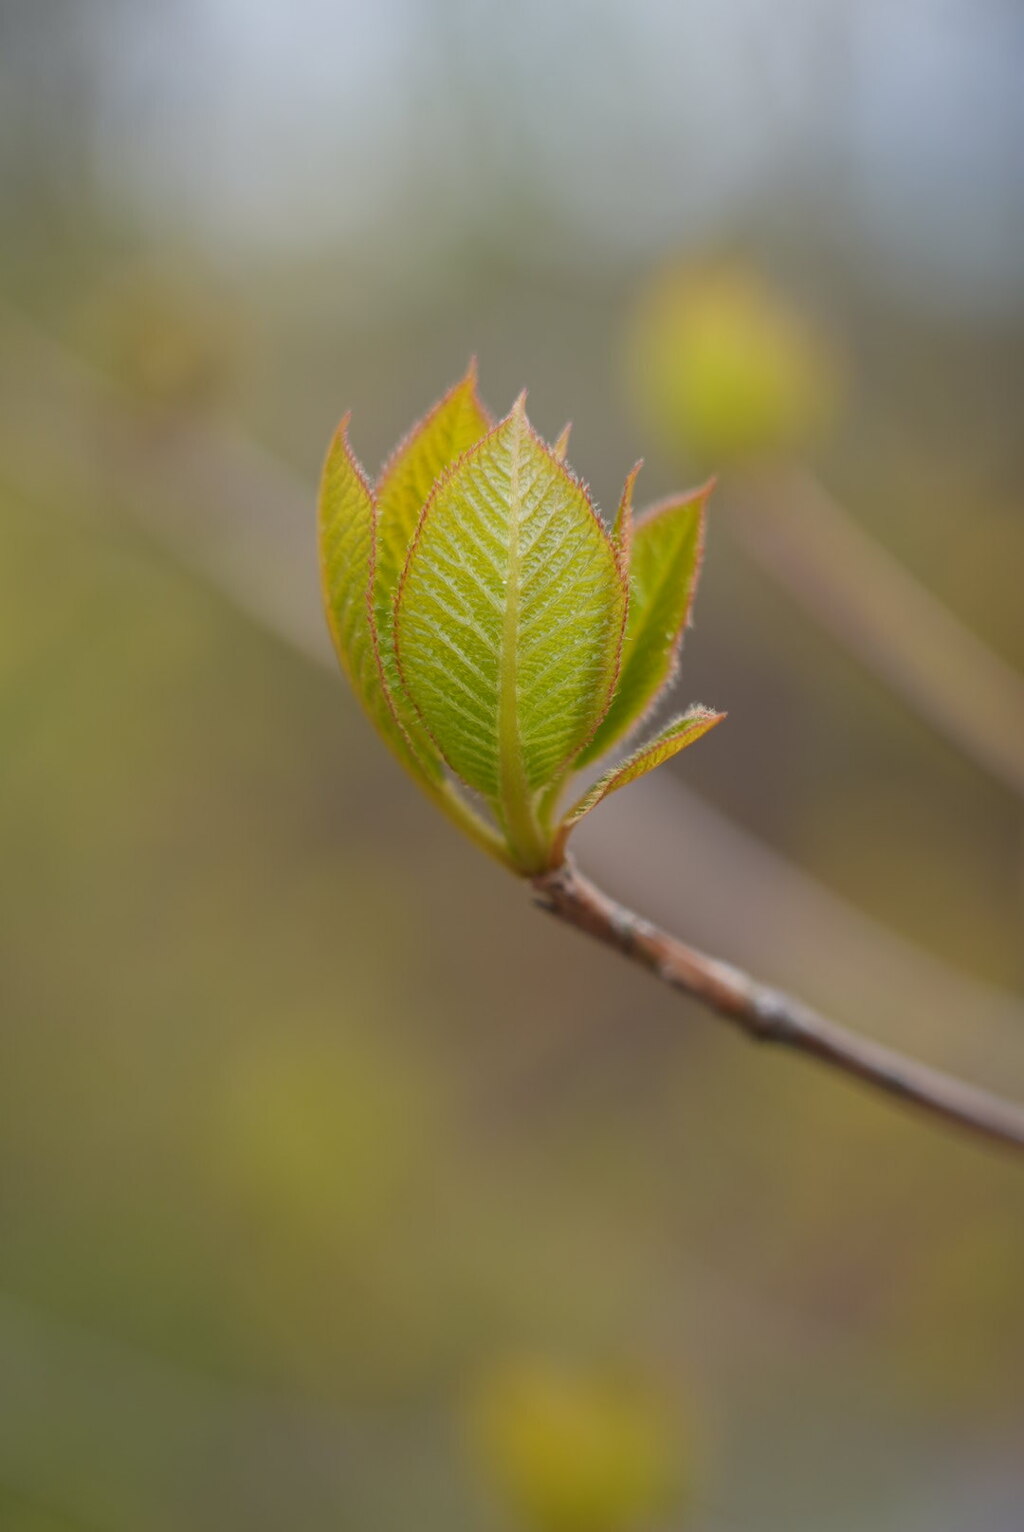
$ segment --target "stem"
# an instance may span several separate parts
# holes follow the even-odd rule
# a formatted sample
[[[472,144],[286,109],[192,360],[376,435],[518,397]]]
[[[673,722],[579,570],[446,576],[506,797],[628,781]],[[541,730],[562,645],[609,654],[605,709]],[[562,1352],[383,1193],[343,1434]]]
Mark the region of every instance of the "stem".
[[[466,801],[452,782],[446,779],[438,785],[416,777],[417,784],[423,788],[431,800],[449,820],[467,835],[475,844],[507,869],[518,874],[520,869],[510,855],[505,839],[484,820]]]
[[[652,972],[666,984],[698,1000],[734,1024],[752,1040],[778,1044],[814,1058],[949,1123],[1006,1146],[1024,1151],[1024,1108],[952,1078],[849,1031],[786,994],[762,984],[740,970],[688,946],[612,900],[580,874],[568,859],[562,866],[532,880],[541,907]]]
[[[570,768],[566,768],[561,771],[556,779],[542,793],[539,800],[537,811],[540,822],[549,840],[552,833],[552,826],[559,802],[570,772]]]

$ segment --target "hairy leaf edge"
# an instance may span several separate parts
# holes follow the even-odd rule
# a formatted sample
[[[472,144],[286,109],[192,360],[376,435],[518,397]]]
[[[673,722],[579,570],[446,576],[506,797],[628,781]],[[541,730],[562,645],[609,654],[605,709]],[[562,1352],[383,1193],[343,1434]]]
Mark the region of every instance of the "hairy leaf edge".
[[[700,509],[699,531],[693,578],[685,611],[666,654],[667,662],[663,677],[641,712],[627,724],[619,735],[608,743],[606,749],[591,760],[599,760],[610,750],[627,744],[651,720],[679,675],[680,657],[686,630],[693,625],[693,612],[704,561],[707,533],[708,501],[718,479],[712,477],[698,488],[680,495],[669,495],[648,506],[636,517],[633,527],[633,535],[652,521],[673,510],[699,503]]]
[[[366,495],[370,510],[371,546],[370,562],[372,562],[372,531],[374,508],[374,496],[367,474],[353,450],[347,434],[352,412],[348,410],[342,417],[330,440],[322,467],[317,501],[318,563],[322,601],[333,646],[352,689],[365,709],[368,705],[360,692],[348,655],[337,628],[330,588],[326,554],[327,509],[326,500],[327,471],[336,449],[340,446],[352,470]]]
[[[417,440],[424,434],[458,392],[468,388],[472,400],[487,423],[486,435],[494,426],[493,417],[478,395],[478,360],[474,354],[470,359],[466,370],[404,435],[388,457],[370,494],[372,507],[370,529],[369,581],[366,597],[370,631],[376,668],[390,712],[410,750],[419,760],[425,753],[421,743],[413,738],[397,707],[383,664],[377,615],[377,566],[381,499],[400,462]],[[438,760],[421,763],[438,779],[441,775],[441,763],[445,760],[425,724],[426,743],[433,747]],[[403,686],[403,695],[413,713],[418,713],[399,673]]]
[[[649,721],[679,673],[681,652],[686,630],[693,626],[693,615],[706,552],[709,501],[718,480],[712,476],[694,490],[678,495],[668,495],[648,506],[636,517],[635,530],[645,527],[672,511],[696,504],[699,508],[699,527],[693,569],[693,576],[684,612],[668,651],[665,676],[642,712],[619,739],[619,744],[630,738]]]
[[[559,865],[564,858],[565,845],[570,833],[587,814],[612,793],[638,779],[696,741],[727,717],[727,712],[719,712],[694,704],[597,780],[562,819],[552,845],[552,867]],[[646,756],[655,756],[661,747],[670,744],[675,746],[658,759],[646,766],[642,764]],[[683,732],[683,724],[693,724],[692,728]]]

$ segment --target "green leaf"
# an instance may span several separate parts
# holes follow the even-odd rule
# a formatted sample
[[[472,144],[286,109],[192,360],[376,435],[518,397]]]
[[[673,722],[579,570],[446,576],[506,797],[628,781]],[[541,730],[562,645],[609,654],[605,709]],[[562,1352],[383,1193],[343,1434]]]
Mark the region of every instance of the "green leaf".
[[[372,626],[384,681],[400,725],[419,753],[440,764],[437,753],[404,691],[394,653],[394,606],[398,585],[422,510],[440,474],[494,425],[476,392],[476,364],[473,360],[465,375],[404,438],[383,468],[376,489],[376,508],[371,531],[371,559],[373,571]]]
[[[536,798],[586,742],[606,708],[616,678],[625,610],[625,584],[610,540],[583,488],[532,431],[521,398],[508,416],[444,475],[424,509],[401,581],[396,610],[395,645],[402,679],[427,728],[454,772],[492,803],[522,870],[547,864],[550,836],[539,825]]]
[[[611,793],[634,781],[700,738],[727,715],[697,705],[678,717],[621,763],[604,774],[564,817],[557,845],[560,852],[570,831],[592,809]]]
[[[583,766],[598,759],[641,723],[675,674],[682,637],[692,606],[703,551],[706,506],[713,482],[686,496],[670,498],[653,506],[637,520],[629,553],[630,595],[619,682],[610,709],[577,764]],[[616,527],[623,522],[623,545],[628,549],[628,516],[635,468],[627,481]]]
[[[408,434],[389,459],[381,473],[376,490],[377,512],[374,524],[375,610],[382,647],[389,646],[393,625],[394,598],[422,510],[441,473],[491,429],[494,423],[476,394],[476,363],[472,361],[466,374]]]
[[[394,716],[381,681],[369,617],[370,557],[374,502],[364,473],[346,439],[350,416],[346,414],[332,440],[323,469],[318,504],[318,538],[322,586],[329,628],[339,659],[362,706],[386,742],[414,776],[439,775],[439,767],[429,773],[429,764],[417,761]]]
[[[371,528],[374,506],[366,478],[347,441],[349,415],[345,415],[332,441],[323,471],[318,502],[318,537],[322,585],[329,627],[339,659],[362,706],[390,748],[439,809],[484,850],[517,871],[503,841],[460,796],[445,776],[439,756],[420,726],[415,745],[400,726],[383,682],[370,619],[370,574]]]

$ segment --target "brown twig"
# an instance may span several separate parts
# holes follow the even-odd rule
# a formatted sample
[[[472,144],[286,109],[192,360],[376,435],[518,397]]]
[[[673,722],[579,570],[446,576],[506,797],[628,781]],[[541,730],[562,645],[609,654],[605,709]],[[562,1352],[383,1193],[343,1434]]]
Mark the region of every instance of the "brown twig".
[[[539,906],[636,962],[670,986],[697,999],[733,1023],[752,1040],[778,1044],[814,1058],[941,1119],[996,1142],[1024,1150],[1024,1109],[941,1073],[849,1031],[799,1001],[757,981],[739,969],[692,948],[615,902],[580,874],[569,859],[561,867],[532,880]]]

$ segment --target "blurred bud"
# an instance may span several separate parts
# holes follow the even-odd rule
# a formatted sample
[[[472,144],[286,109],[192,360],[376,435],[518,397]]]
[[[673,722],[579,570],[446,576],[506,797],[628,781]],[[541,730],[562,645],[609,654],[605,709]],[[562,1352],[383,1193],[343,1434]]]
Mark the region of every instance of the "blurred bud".
[[[752,271],[736,263],[715,268],[672,268],[656,279],[643,296],[634,317],[629,337],[631,386],[640,415],[670,451],[684,447],[701,467],[724,467],[752,456],[799,447],[829,426],[834,416],[840,390],[838,361],[829,343]]]
[[[421,1082],[397,1059],[369,1044],[337,1039],[328,1044],[296,1036],[254,1041],[233,1063],[219,1112],[217,1162],[235,1197],[258,1212],[262,1220],[286,1226],[292,1236],[320,1231],[335,1245],[357,1245],[387,1221],[395,1205],[407,1194],[420,1157],[430,1141],[430,1113]]]
[[[676,1506],[688,1480],[688,1453],[681,1447],[669,1402],[652,1387],[636,1380],[564,1370],[547,1361],[520,1360],[500,1366],[487,1377],[473,1400],[470,1418],[471,1442],[483,1471],[533,1532],[630,1532]]]
[[[89,355],[133,392],[159,406],[175,408],[207,405],[223,393],[235,370],[240,334],[233,305],[187,274],[144,266],[119,270],[91,295],[78,313],[79,337]]]

